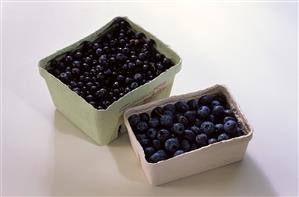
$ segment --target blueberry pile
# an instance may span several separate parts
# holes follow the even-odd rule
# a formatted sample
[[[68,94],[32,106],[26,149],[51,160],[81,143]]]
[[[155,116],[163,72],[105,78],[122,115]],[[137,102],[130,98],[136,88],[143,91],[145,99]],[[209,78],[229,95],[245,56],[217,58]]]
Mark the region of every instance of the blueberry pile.
[[[197,99],[193,99],[186,101],[179,101],[173,104],[168,104],[162,107],[158,106],[153,109],[150,114],[146,113],[134,114],[129,117],[129,122],[137,138],[144,150],[147,161],[153,163],[173,157],[198,148],[221,141],[240,136],[245,134],[241,124],[237,120],[229,106],[224,95],[216,94],[218,95],[205,95]]]
[[[133,30],[129,23],[119,17],[110,27],[93,42],[85,41],[75,50],[66,52],[50,61],[47,70],[64,83],[72,90],[85,99],[89,103],[97,109],[105,109],[115,101],[122,97],[129,92],[153,79],[170,67],[174,65],[172,61],[157,51],[155,41],[146,37],[142,32],[137,32]]]

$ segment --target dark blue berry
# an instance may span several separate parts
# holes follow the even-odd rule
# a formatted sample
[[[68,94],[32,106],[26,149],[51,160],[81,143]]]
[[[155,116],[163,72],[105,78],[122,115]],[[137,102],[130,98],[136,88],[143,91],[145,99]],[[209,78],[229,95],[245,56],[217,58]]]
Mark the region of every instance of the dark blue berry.
[[[208,144],[212,144],[217,142],[217,139],[215,138],[211,138],[208,140]]]
[[[172,111],[170,112],[175,113],[176,109],[174,105],[172,104],[168,104],[163,107],[164,111]]]
[[[216,124],[215,127],[215,132],[216,134],[220,134],[220,133],[224,132],[224,128],[223,124]]]
[[[156,163],[162,160],[163,160],[167,159],[167,155],[165,151],[163,150],[158,150],[158,151],[154,153],[154,154],[149,157],[149,161],[153,163]]]
[[[146,122],[142,121],[141,121],[137,123],[136,130],[141,133],[145,132],[148,128],[148,124]]]
[[[190,151],[194,150],[198,148],[199,148],[196,143],[191,143],[190,146]]]
[[[177,118],[177,122],[182,123],[186,128],[188,126],[189,122],[187,118],[185,116],[181,115]]]
[[[183,124],[181,123],[175,123],[172,128],[172,132],[177,135],[182,135],[184,132],[185,128]]]
[[[215,128],[213,123],[209,121],[206,121],[202,123],[200,129],[201,131],[208,135],[212,135],[215,131]]]
[[[153,139],[155,140],[152,140],[152,144],[154,148],[158,150],[159,149],[162,147],[161,141],[157,139]]]
[[[162,115],[160,119],[160,122],[161,126],[166,127],[168,128],[172,126],[173,122],[173,120],[172,116],[166,115]]]
[[[196,114],[197,116],[196,111],[188,111],[184,113],[184,115],[188,120],[190,122],[194,122],[196,118]]]
[[[141,121],[148,122],[150,118],[148,114],[146,113],[142,113],[140,114],[139,114]]]
[[[217,105],[213,107],[212,114],[216,116],[222,116],[224,113],[224,107],[220,105]]]
[[[198,114],[200,118],[204,119],[208,117],[210,115],[210,111],[209,107],[205,106],[201,106],[197,111],[197,115]]]
[[[167,139],[164,144],[165,150],[170,153],[174,153],[177,149],[178,151],[179,146],[179,142],[177,138],[169,138],[171,139]]]
[[[236,134],[237,122],[233,120],[229,120],[225,122],[224,125],[224,130],[227,134],[232,135],[232,136]]]
[[[153,117],[161,117],[162,116],[164,112],[162,108],[160,107],[156,107],[152,110],[151,115]]]
[[[225,133],[223,133],[219,135],[217,139],[217,141],[221,141],[229,139],[229,136]]]
[[[160,129],[157,134],[157,139],[162,140],[160,141],[164,141],[170,137],[170,132],[166,129]]]
[[[196,126],[192,126],[190,129],[196,134],[199,134],[200,132],[200,128]]]
[[[198,103],[196,99],[192,99],[188,101],[187,104],[188,104],[190,109],[195,110],[198,108]]]
[[[183,150],[177,150],[174,154],[174,156],[177,156],[182,154],[185,153]]]
[[[186,152],[190,150],[191,146],[189,141],[185,139],[184,138],[181,142],[181,149],[185,151]]]
[[[197,135],[195,141],[196,139],[197,144],[200,146],[204,146],[208,144],[208,139],[207,135],[202,133],[202,134]]]
[[[154,117],[150,119],[148,124],[150,127],[157,128],[159,125],[159,119]]]
[[[216,106],[221,105],[221,102],[217,100],[213,100],[211,103],[211,108],[214,108]]]
[[[204,105],[209,106],[209,105],[213,98],[209,95],[206,95],[202,96],[199,100],[199,105]]]
[[[188,130],[188,129],[184,131],[183,137],[189,141],[194,141],[195,140],[195,136],[196,136],[194,132],[192,130]]]
[[[128,120],[131,126],[135,127],[138,123],[139,121],[140,123],[140,119],[139,115],[135,114],[131,115],[128,119]]]
[[[180,101],[178,102],[176,102],[175,105],[177,111],[180,112],[184,113],[185,112],[189,109],[189,107],[186,102]]]
[[[145,147],[144,149],[145,155],[149,155],[149,156],[155,153],[155,148],[154,148],[150,146],[151,147]]]
[[[157,133],[156,129],[154,128],[149,128],[146,133],[146,136],[147,134],[148,138],[153,139],[156,137]]]
[[[228,121],[229,120],[237,121],[236,120],[235,118],[230,116],[226,116],[223,120],[224,123]]]
[[[151,144],[151,143],[150,139],[147,138],[143,138],[145,139],[142,139],[139,141],[142,146],[145,147],[152,145]]]

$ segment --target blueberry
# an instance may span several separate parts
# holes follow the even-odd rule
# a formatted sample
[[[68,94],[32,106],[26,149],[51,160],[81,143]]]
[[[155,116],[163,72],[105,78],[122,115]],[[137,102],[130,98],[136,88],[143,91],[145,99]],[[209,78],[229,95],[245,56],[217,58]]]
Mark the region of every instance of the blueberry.
[[[213,100],[211,103],[211,107],[214,108],[216,106],[221,105],[221,102],[217,100]]]
[[[202,134],[197,135],[195,141],[196,139],[197,144],[200,146],[204,146],[208,144],[208,139],[207,135],[202,133]]]
[[[174,154],[174,156],[177,156],[182,154],[185,153],[183,150],[177,150]]]
[[[158,150],[158,151],[154,153],[154,154],[150,156],[149,161],[153,163],[156,163],[162,160],[166,160],[167,159],[167,155],[165,151],[163,150]]]
[[[208,117],[210,115],[210,111],[209,107],[205,106],[201,106],[197,111],[197,113],[199,116],[199,117],[204,119]]]
[[[215,127],[215,132],[216,134],[220,134],[220,133],[224,132],[224,128],[223,124],[216,124]]]
[[[186,102],[180,101],[179,101],[175,103],[176,110],[179,112],[183,112],[182,113],[186,112],[189,108],[189,107]]]
[[[171,127],[173,123],[173,118],[171,116],[167,115],[162,115],[160,119],[160,123],[162,127],[163,126],[167,128]]]
[[[196,136],[192,130],[188,130],[188,129],[184,131],[183,137],[189,141],[191,141],[191,142],[195,140],[195,136]]]
[[[146,135],[149,137],[147,138],[154,139],[156,136],[157,132],[155,128],[149,128],[146,133]]]
[[[196,134],[199,134],[200,132],[200,128],[196,126],[192,126],[190,129]]]
[[[188,120],[185,116],[181,115],[177,118],[177,120],[180,124],[181,122],[186,128],[188,126],[189,122]]]
[[[144,134],[136,134],[136,137],[138,141],[142,140],[143,139],[147,139],[147,136]]]
[[[152,110],[151,115],[153,117],[160,117],[163,113],[164,112],[162,108],[160,107],[156,107]]]
[[[174,105],[172,104],[168,104],[164,106],[163,109],[165,111],[171,111],[173,113],[177,112],[176,111],[176,109]]]
[[[142,146],[145,147],[152,145],[151,144],[151,143],[150,139],[147,138],[143,138],[145,139],[142,139],[139,141]]]
[[[198,127],[200,127],[202,123],[202,122],[203,121],[198,118],[196,118],[194,122],[194,125]]]
[[[184,113],[184,115],[188,120],[190,122],[194,122],[196,118],[196,111],[188,111]]]
[[[217,142],[217,139],[213,138],[211,138],[208,140],[208,144],[212,144]]]
[[[225,109],[224,111],[225,115],[229,116],[233,116],[233,113],[231,109]]]
[[[96,91],[95,95],[99,97],[103,97],[107,94],[107,90],[104,88],[99,89],[101,90]]]
[[[213,107],[212,114],[216,116],[222,116],[224,113],[224,107],[220,105],[217,105]]]
[[[194,150],[198,148],[199,148],[196,143],[191,143],[190,147],[190,151]]]
[[[188,104],[190,109],[195,110],[198,108],[198,103],[196,99],[192,99],[188,101],[187,104]]]
[[[233,120],[229,120],[225,122],[224,125],[224,131],[230,135],[234,135],[236,134],[237,122]]]
[[[134,80],[139,81],[143,80],[142,79],[142,75],[140,73],[136,73],[134,76]]]
[[[145,132],[148,128],[148,124],[145,122],[141,121],[139,122],[138,122],[136,126],[136,130],[141,133]]]
[[[184,132],[185,128],[183,124],[181,123],[175,123],[172,128],[172,132],[177,135],[182,135]]]
[[[170,153],[174,153],[177,149],[178,151],[179,146],[179,142],[177,138],[169,138],[171,139],[167,139],[164,144],[165,150]]]
[[[132,90],[137,88],[138,87],[138,83],[136,82],[132,82],[134,83],[131,83],[130,87]]]
[[[148,125],[151,127],[156,128],[159,126],[159,119],[157,118],[151,118],[149,121]]]
[[[155,149],[160,149],[162,146],[161,141],[157,139],[153,139],[155,140],[152,140],[152,144]]]
[[[164,115],[168,115],[172,117],[174,116],[174,113],[173,112],[168,110],[164,110],[164,114],[163,112]]]
[[[235,118],[230,116],[226,116],[223,121],[224,123],[228,121],[229,120],[237,121],[236,120]]]
[[[225,133],[223,133],[219,135],[217,139],[217,141],[221,141],[229,139],[229,136]]]
[[[154,148],[150,146],[151,147],[145,147],[144,149],[145,155],[151,155],[155,153],[155,148]]]
[[[181,142],[181,149],[185,151],[186,152],[190,150],[191,146],[189,141],[185,139],[184,138]]]
[[[78,68],[72,68],[72,74],[77,75],[81,74],[80,73],[80,69]]]
[[[86,98],[87,101],[93,101],[94,99],[95,98],[91,95],[87,95]]]
[[[135,127],[138,123],[140,120],[140,119],[139,115],[135,114],[131,115],[128,119],[128,120],[131,126]]]
[[[246,132],[242,131],[244,130],[238,127],[236,130],[236,137],[238,137],[246,134],[244,133]]]
[[[141,121],[148,122],[150,118],[148,114],[146,113],[142,113],[140,114],[139,114]]]
[[[206,95],[202,96],[199,100],[199,105],[204,105],[209,106],[209,105],[213,98],[209,95]]]
[[[215,127],[213,123],[209,121],[206,121],[202,123],[200,129],[201,131],[208,135],[212,135],[215,131]]]
[[[69,79],[68,75],[66,73],[62,73],[59,75],[59,79],[63,81],[63,82],[67,82]]]
[[[160,141],[164,141],[170,137],[170,132],[166,129],[160,129],[157,134],[157,139],[162,140]]]

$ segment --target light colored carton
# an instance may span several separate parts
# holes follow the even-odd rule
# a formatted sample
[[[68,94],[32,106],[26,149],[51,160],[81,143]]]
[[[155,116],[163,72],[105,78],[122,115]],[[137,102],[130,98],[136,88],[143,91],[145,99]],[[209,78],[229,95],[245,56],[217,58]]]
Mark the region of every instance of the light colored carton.
[[[144,33],[147,37],[155,40],[157,50],[173,61],[175,65],[149,82],[135,89],[113,103],[105,110],[98,110],[86,102],[85,100],[70,89],[63,83],[47,71],[46,68],[49,63],[54,57],[58,57],[65,52],[76,49],[83,41],[93,41],[100,35],[104,33],[111,24],[116,18],[111,21],[100,29],[79,41],[39,61],[39,69],[41,76],[45,79],[53,101],[57,109],[96,142],[101,145],[107,144],[117,137],[120,126],[123,122],[122,114],[128,108],[133,106],[154,100],[164,98],[169,96],[176,73],[180,71],[181,67],[181,60],[179,56],[165,44],[150,33],[145,30],[125,17],[121,17],[125,20],[136,30]]]
[[[165,183],[184,177],[199,173],[228,164],[241,160],[245,153],[248,143],[252,137],[252,130],[243,114],[240,111],[239,107],[230,94],[226,87],[219,85],[214,86],[206,89],[191,93],[177,96],[174,96],[149,103],[128,109],[124,114],[124,122],[127,129],[132,147],[150,184],[155,185],[159,185]],[[174,103],[180,100],[184,100],[186,101],[193,98],[198,98],[206,94],[214,94],[217,93],[223,93],[227,98],[228,102],[236,117],[244,127],[245,135],[216,143],[174,157],[155,163],[150,163],[145,159],[145,155],[142,147],[138,141],[129,124],[128,119],[132,114],[153,111],[151,110],[157,106],[163,106],[169,103]]]

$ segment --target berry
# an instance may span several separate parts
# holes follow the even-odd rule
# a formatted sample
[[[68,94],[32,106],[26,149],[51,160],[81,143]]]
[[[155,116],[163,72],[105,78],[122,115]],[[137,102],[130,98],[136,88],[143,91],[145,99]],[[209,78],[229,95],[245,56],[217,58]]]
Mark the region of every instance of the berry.
[[[165,151],[163,150],[159,150],[153,154],[149,157],[149,161],[153,163],[156,163],[162,160],[163,160],[167,159],[167,155]]]
[[[202,134],[197,135],[195,141],[196,139],[196,141],[199,146],[203,146],[207,145],[208,141],[208,139],[207,135],[202,133]]]
[[[178,139],[174,138],[169,138],[171,139],[167,139],[164,144],[165,148],[166,151],[170,153],[173,153],[178,150],[179,146],[179,142]]]
[[[186,103],[188,104],[190,109],[195,110],[198,108],[198,103],[196,99],[191,99],[193,100],[190,100]]]
[[[161,107],[157,107],[153,109],[151,113],[151,116],[154,117],[160,117],[163,113],[164,112],[162,108]]]
[[[194,122],[196,118],[196,111],[188,111],[184,113],[184,115],[188,120],[190,122]]]
[[[223,133],[219,135],[217,139],[217,141],[221,141],[229,139],[229,136],[225,133]]]
[[[213,100],[211,103],[211,107],[214,108],[216,106],[221,105],[220,101],[216,100]]]
[[[146,133],[147,137],[151,139],[154,139],[155,138],[157,133],[156,129],[152,128],[149,128]]]
[[[183,150],[177,150],[174,154],[174,156],[177,156],[182,154],[185,153]]]
[[[153,147],[156,149],[160,149],[162,146],[161,141],[157,139],[154,139],[152,142]]]
[[[164,106],[163,109],[165,111],[172,111],[170,112],[175,113],[176,109],[174,105],[172,104],[168,104]]]
[[[172,126],[173,122],[173,118],[171,116],[167,115],[162,115],[160,119],[160,124],[164,127],[168,128]]]
[[[172,128],[172,132],[177,135],[182,135],[184,132],[185,128],[183,124],[181,123],[175,123]]]
[[[189,106],[187,105],[188,104],[182,101],[178,101],[180,102],[175,103],[176,110],[179,112],[183,112],[182,113],[187,111],[189,108]]]
[[[228,121],[229,120],[236,121],[236,119],[230,116],[226,116],[223,121],[224,123]]]
[[[188,126],[189,122],[187,118],[184,116],[182,115],[178,117],[177,120],[178,122],[182,124],[186,127]]]
[[[224,127],[223,124],[216,124],[215,127],[215,133],[218,134],[222,133],[224,131]]]
[[[164,141],[170,137],[170,132],[168,130],[164,129],[160,129],[157,134],[157,139],[158,139],[162,141]]]
[[[212,135],[214,133],[215,129],[214,125],[213,123],[209,121],[206,121],[202,123],[200,129],[201,131],[208,135]]]
[[[208,144],[212,144],[217,142],[217,139],[213,138],[211,138],[208,140]]]
[[[217,105],[213,107],[212,114],[216,116],[220,116],[224,114],[224,107],[220,105]]]
[[[195,137],[195,135],[193,131],[191,130],[185,130],[183,136],[183,137],[189,141],[194,141]]]
[[[185,139],[184,138],[181,142],[181,149],[185,151],[186,152],[190,150],[191,146],[189,141]]]
[[[155,148],[151,147],[145,147],[144,149],[145,155],[151,155],[155,153]]]
[[[228,120],[228,121],[224,123],[224,131],[230,135],[234,135],[236,134],[236,130],[237,124],[234,120]]]
[[[199,134],[200,132],[200,128],[196,126],[192,126],[190,129],[196,134]]]
[[[159,126],[159,119],[157,118],[151,118],[149,121],[148,125],[151,127],[156,128]]]
[[[198,114],[200,118],[204,119],[208,117],[210,115],[210,111],[209,107],[205,106],[201,106],[197,111],[197,115]]]
[[[142,113],[138,116],[140,116],[140,120],[146,122],[148,122],[150,118],[148,114],[146,113]]]
[[[136,127],[136,130],[141,133],[145,132],[148,128],[148,124],[145,122],[142,121],[138,122],[138,123]]]
[[[212,100],[212,97],[209,95],[206,95],[202,96],[199,100],[199,105],[204,105],[208,106]]]
[[[147,138],[143,138],[145,139],[142,139],[139,141],[142,146],[145,147],[150,146],[151,145],[151,141]]]

